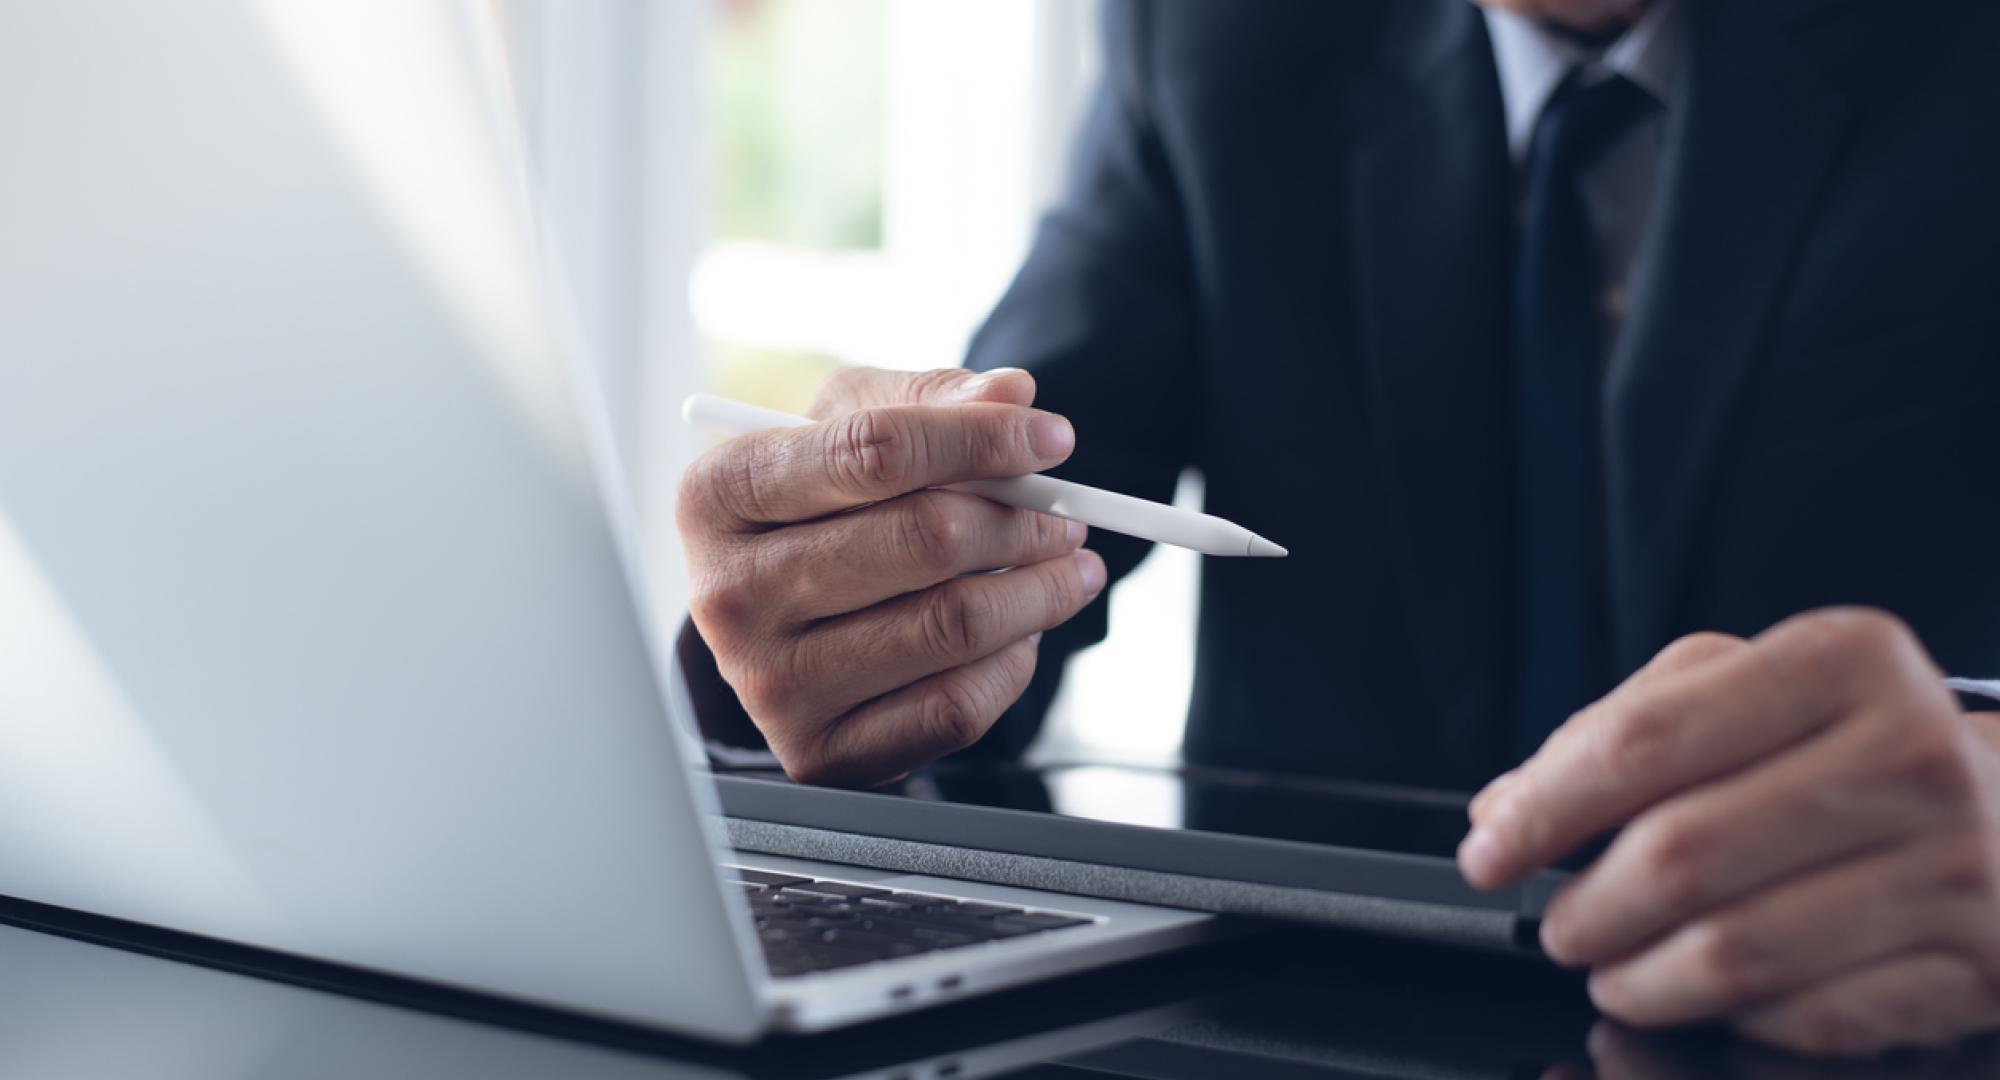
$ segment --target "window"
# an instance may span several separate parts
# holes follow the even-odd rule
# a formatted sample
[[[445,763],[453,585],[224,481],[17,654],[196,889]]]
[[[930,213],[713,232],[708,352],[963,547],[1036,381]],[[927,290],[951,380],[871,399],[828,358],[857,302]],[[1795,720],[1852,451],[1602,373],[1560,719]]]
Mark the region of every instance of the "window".
[[[727,0],[717,8],[716,38],[707,58],[704,112],[709,121],[710,233],[695,265],[691,304],[713,387],[777,407],[799,407],[833,365],[851,363],[919,370],[958,363],[970,334],[1005,286],[1026,248],[1035,218],[1055,190],[1074,118],[1090,80],[1090,4],[994,0]]]
[[[1074,124],[1095,78],[1095,6],[1083,0],[725,0],[653,5],[636,0],[510,0],[501,7],[514,42],[524,116],[585,329],[611,395],[647,535],[659,618],[678,620],[684,594],[670,511],[673,480],[701,445],[678,424],[677,401],[696,388],[799,412],[828,372],[846,363],[914,370],[953,365],[1024,256],[1036,218],[1060,184]],[[1064,703],[1042,750],[1053,755],[1168,761],[1177,747],[1192,645],[1194,556],[1161,551],[1115,594],[1113,643],[1073,665]]]

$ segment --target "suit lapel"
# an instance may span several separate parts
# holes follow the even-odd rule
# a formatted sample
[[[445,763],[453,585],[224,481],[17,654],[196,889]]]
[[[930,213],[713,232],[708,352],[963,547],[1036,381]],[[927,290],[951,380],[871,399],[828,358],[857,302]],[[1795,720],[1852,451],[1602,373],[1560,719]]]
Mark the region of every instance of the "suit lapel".
[[[1385,30],[1384,65],[1344,89],[1342,104],[1349,132],[1349,212],[1357,317],[1376,448],[1383,462],[1400,573],[1412,598],[1406,630],[1416,646],[1428,707],[1438,720],[1439,750],[1462,776],[1478,779],[1494,762],[1506,734],[1498,722],[1507,697],[1510,501],[1505,351],[1512,186],[1501,105],[1484,23],[1468,3],[1397,0]]]
[[[1830,14],[1839,0],[1788,0],[1756,3],[1696,0],[1689,61],[1673,104],[1660,193],[1642,262],[1638,301],[1606,383],[1607,472],[1616,660],[1624,671],[1641,664],[1676,631],[1677,603],[1688,568],[1690,543],[1706,504],[1720,450],[1747,368],[1766,335],[1796,249],[1849,123],[1850,103],[1827,79],[1790,27],[1808,16]]]

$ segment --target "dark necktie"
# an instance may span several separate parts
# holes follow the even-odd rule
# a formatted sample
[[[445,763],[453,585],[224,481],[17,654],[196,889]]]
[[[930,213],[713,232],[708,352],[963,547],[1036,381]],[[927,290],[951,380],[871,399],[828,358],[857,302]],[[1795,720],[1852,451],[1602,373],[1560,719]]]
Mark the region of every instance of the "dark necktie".
[[[1574,73],[1552,98],[1538,122],[1524,167],[1525,213],[1518,252],[1514,300],[1514,341],[1518,515],[1518,753],[1523,756],[1565,718],[1608,688],[1607,609],[1601,454],[1601,398],[1606,347],[1598,252],[1579,188],[1579,174],[1648,100],[1639,88],[1620,76],[1585,86]]]

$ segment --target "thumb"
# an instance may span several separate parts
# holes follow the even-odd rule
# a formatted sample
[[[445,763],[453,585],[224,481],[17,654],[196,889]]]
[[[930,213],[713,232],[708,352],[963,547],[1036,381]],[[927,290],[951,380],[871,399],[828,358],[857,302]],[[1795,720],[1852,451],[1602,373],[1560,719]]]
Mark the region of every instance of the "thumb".
[[[916,373],[861,367],[842,368],[823,382],[807,414],[814,420],[824,420],[868,407],[903,405],[935,405],[991,403],[1025,406],[1032,404],[1037,390],[1032,374],[1017,368],[1001,368],[981,373],[958,368],[948,368]]]

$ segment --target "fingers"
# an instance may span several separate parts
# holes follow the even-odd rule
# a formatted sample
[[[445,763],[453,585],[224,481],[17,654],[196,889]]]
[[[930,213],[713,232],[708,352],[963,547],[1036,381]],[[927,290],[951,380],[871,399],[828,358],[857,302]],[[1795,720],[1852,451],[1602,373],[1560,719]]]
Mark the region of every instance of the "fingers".
[[[1704,661],[1745,646],[1743,639],[1731,635],[1716,633],[1698,633],[1678,639],[1660,652],[1624,684],[1629,687],[1642,687],[1656,682],[1665,676],[1685,671]],[[1478,793],[1468,807],[1469,814],[1476,822],[1493,800],[1520,774],[1517,768],[1497,777]],[[1552,733],[1548,742],[1574,735],[1576,724],[1565,724]]]
[[[957,578],[927,590],[828,621],[806,632],[798,641],[796,667],[788,673],[787,685],[810,697],[802,701],[751,701],[752,713],[782,721],[789,715],[826,716],[838,714],[930,675],[984,658],[1031,634],[1057,626],[1077,613],[1106,586],[1105,564],[1096,553],[1083,548],[1074,553],[998,573]]]
[[[1820,1056],[1873,1056],[1895,1048],[1941,1047],[1991,1027],[2000,1007],[1992,988],[1977,969],[1960,957],[1940,952],[1916,952],[1890,958],[1866,968],[1836,976],[1734,1020],[1732,1025],[1745,1036],[1798,1053]]]
[[[1032,405],[1037,387],[1031,374],[1019,368],[1003,368],[981,373],[958,368],[940,369],[918,373],[897,372],[865,367],[843,368],[821,384],[806,415],[821,421],[866,408],[899,405],[943,405],[981,402],[1025,406]]]
[[[1858,610],[1837,610],[1787,620],[1743,648],[1724,652],[1675,673],[1623,686],[1570,721],[1572,730],[1550,740],[1482,810],[1460,853],[1461,872],[1477,887],[1494,888],[1515,880],[1670,795],[1757,761],[1836,721],[1871,696],[1905,692],[1922,696],[1923,669],[1930,669],[1931,695],[1943,700],[1945,691],[1908,629],[1886,615]]]
[[[1794,879],[1682,926],[1635,956],[1593,970],[1590,982],[1591,997],[1603,1011],[1630,1024],[1658,1026],[1724,1017],[1773,1000],[1827,978],[1914,949],[1962,949],[1979,947],[1991,919],[1989,884],[1995,859],[1984,834],[1968,831],[1921,844],[1901,846]]]
[[[682,481],[681,508],[683,530],[743,531],[815,519],[924,488],[971,480],[1018,476],[1047,469],[1068,458],[1076,440],[1069,422],[1061,416],[1011,405],[972,404],[955,406],[916,405],[871,407],[809,426],[761,432],[732,439],[695,462]]]
[[[1976,801],[1968,797],[1972,777],[1951,778],[1956,748],[1950,745],[1955,718],[1925,719],[1879,714],[1828,729],[1784,754],[1666,800],[1628,826],[1600,859],[1567,885],[1551,904],[1542,923],[1542,943],[1549,956],[1568,965],[1592,965],[1622,956],[1675,925],[1801,871],[1893,842],[1977,825]]]
[[[765,610],[780,621],[803,622],[852,612],[975,571],[1039,563],[1077,550],[1087,534],[1086,526],[1048,515],[1006,507],[977,496],[954,491],[930,490],[912,493],[857,511],[767,534],[750,541],[768,550],[751,558],[761,568],[753,585]]]
[[[982,731],[999,709],[973,708],[1011,685],[1003,676],[1020,670],[1021,641],[1070,617],[1106,586],[1103,560],[1079,550],[1087,530],[1055,517],[999,505],[946,486],[1036,473],[1066,460],[1076,439],[1067,419],[1029,407],[1037,392],[1032,375],[1012,369],[981,373],[953,369],[913,374],[849,368],[824,383],[810,411],[817,422],[739,437],[699,459],[683,477],[676,518],[689,563],[690,614],[724,677],[788,772],[828,782],[876,782],[961,745],[938,734]],[[864,722],[907,691],[917,729],[901,731],[890,721]],[[971,578],[972,571],[1012,566],[1014,570]]]
[[[984,736],[998,718],[1026,689],[1037,665],[1039,632],[984,658],[925,678],[865,705],[843,718],[812,753],[792,767],[792,775],[803,783],[869,786],[885,783],[938,758],[970,746]]]

